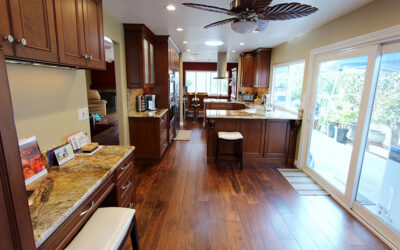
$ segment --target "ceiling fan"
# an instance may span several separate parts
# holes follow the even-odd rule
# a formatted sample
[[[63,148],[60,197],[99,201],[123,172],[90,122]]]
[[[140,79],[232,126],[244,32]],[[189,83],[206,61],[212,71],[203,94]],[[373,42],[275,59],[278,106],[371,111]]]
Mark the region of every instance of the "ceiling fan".
[[[234,17],[216,22],[203,27],[206,29],[230,23],[233,30],[236,32],[243,34],[254,31],[257,32],[266,30],[269,21],[294,19],[310,15],[316,12],[318,8],[309,5],[298,3],[284,3],[271,6],[272,0],[233,0],[230,5],[230,9],[226,9],[218,7],[200,4],[190,3],[183,3],[183,5],[194,8],[211,12],[226,14]]]

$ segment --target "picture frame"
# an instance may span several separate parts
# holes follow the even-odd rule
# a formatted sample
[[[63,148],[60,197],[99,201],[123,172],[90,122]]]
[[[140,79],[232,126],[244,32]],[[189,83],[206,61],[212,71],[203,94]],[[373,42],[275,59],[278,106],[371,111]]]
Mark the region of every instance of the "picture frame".
[[[47,174],[47,169],[40,150],[36,136],[31,136],[33,137],[26,138],[19,140],[19,144],[21,160],[23,170],[23,174],[25,179],[25,184],[27,185],[33,182],[43,176]]]
[[[74,151],[71,145],[72,144],[67,144],[63,146],[54,150],[54,154],[58,164],[60,166],[67,162],[75,157]]]

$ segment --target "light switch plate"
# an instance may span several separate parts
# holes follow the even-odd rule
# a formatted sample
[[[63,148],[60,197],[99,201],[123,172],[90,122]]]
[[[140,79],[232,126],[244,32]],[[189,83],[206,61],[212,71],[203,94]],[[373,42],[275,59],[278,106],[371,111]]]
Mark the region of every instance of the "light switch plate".
[[[89,113],[88,108],[80,108],[82,109],[78,109],[78,121],[83,121],[88,119],[89,117]]]

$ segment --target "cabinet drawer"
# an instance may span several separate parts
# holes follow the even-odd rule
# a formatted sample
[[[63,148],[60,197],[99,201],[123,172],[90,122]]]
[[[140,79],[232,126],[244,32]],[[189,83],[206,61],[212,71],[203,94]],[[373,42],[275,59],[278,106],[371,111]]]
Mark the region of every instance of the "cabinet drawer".
[[[162,127],[166,126],[167,122],[167,116],[168,118],[167,113],[163,115],[160,119],[160,127]]]
[[[123,162],[120,165],[117,169],[116,172],[117,182],[118,182],[123,178],[124,174],[131,170],[134,166],[134,159],[133,155],[131,155]]]
[[[92,194],[68,217],[57,229],[42,245],[40,245],[39,249],[63,249],[75,235],[83,225],[86,222],[99,206],[104,199],[109,195],[115,186],[112,180],[112,176],[109,176],[107,180]]]
[[[134,187],[135,183],[134,182],[133,168],[130,168],[128,172],[124,175],[123,175],[122,179],[118,181],[117,187],[117,191],[118,203],[121,204],[126,198],[126,197]]]
[[[121,203],[122,204],[121,207],[132,208],[134,208],[135,204],[135,196],[136,198],[135,188],[133,188],[130,192]]]

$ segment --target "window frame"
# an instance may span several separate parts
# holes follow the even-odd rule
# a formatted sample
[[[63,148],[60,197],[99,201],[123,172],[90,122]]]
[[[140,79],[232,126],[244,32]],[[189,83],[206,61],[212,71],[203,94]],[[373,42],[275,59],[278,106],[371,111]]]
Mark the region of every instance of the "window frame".
[[[211,77],[213,73],[217,74],[217,71],[203,70],[185,70],[185,85],[187,88],[187,84],[186,83],[188,79],[187,74],[188,72],[192,72],[195,73],[195,79],[196,79],[194,83],[195,85],[195,92],[199,92],[197,90],[197,73],[210,73],[210,85],[213,78],[211,78]],[[207,85],[208,83],[207,81],[206,83],[206,92],[209,96],[222,97],[229,97],[229,81],[227,78],[227,92],[225,96],[225,94],[221,94],[221,91],[222,88],[218,88],[220,93],[209,93],[207,88],[210,87],[210,91],[211,89],[211,85],[209,86]],[[189,90],[188,88],[188,92],[190,92]]]
[[[272,68],[272,86],[270,91],[271,97],[275,106],[279,109],[297,115],[299,110],[302,109],[303,105],[303,91],[305,79],[306,67],[306,61],[305,57],[304,57],[292,60],[274,64]],[[284,106],[278,105],[275,104],[275,88],[276,72],[276,68],[281,67],[287,66],[290,67],[291,65],[300,64],[300,63],[304,63],[304,69],[302,83],[302,88],[300,102],[300,106],[298,110],[297,110],[290,109]]]

